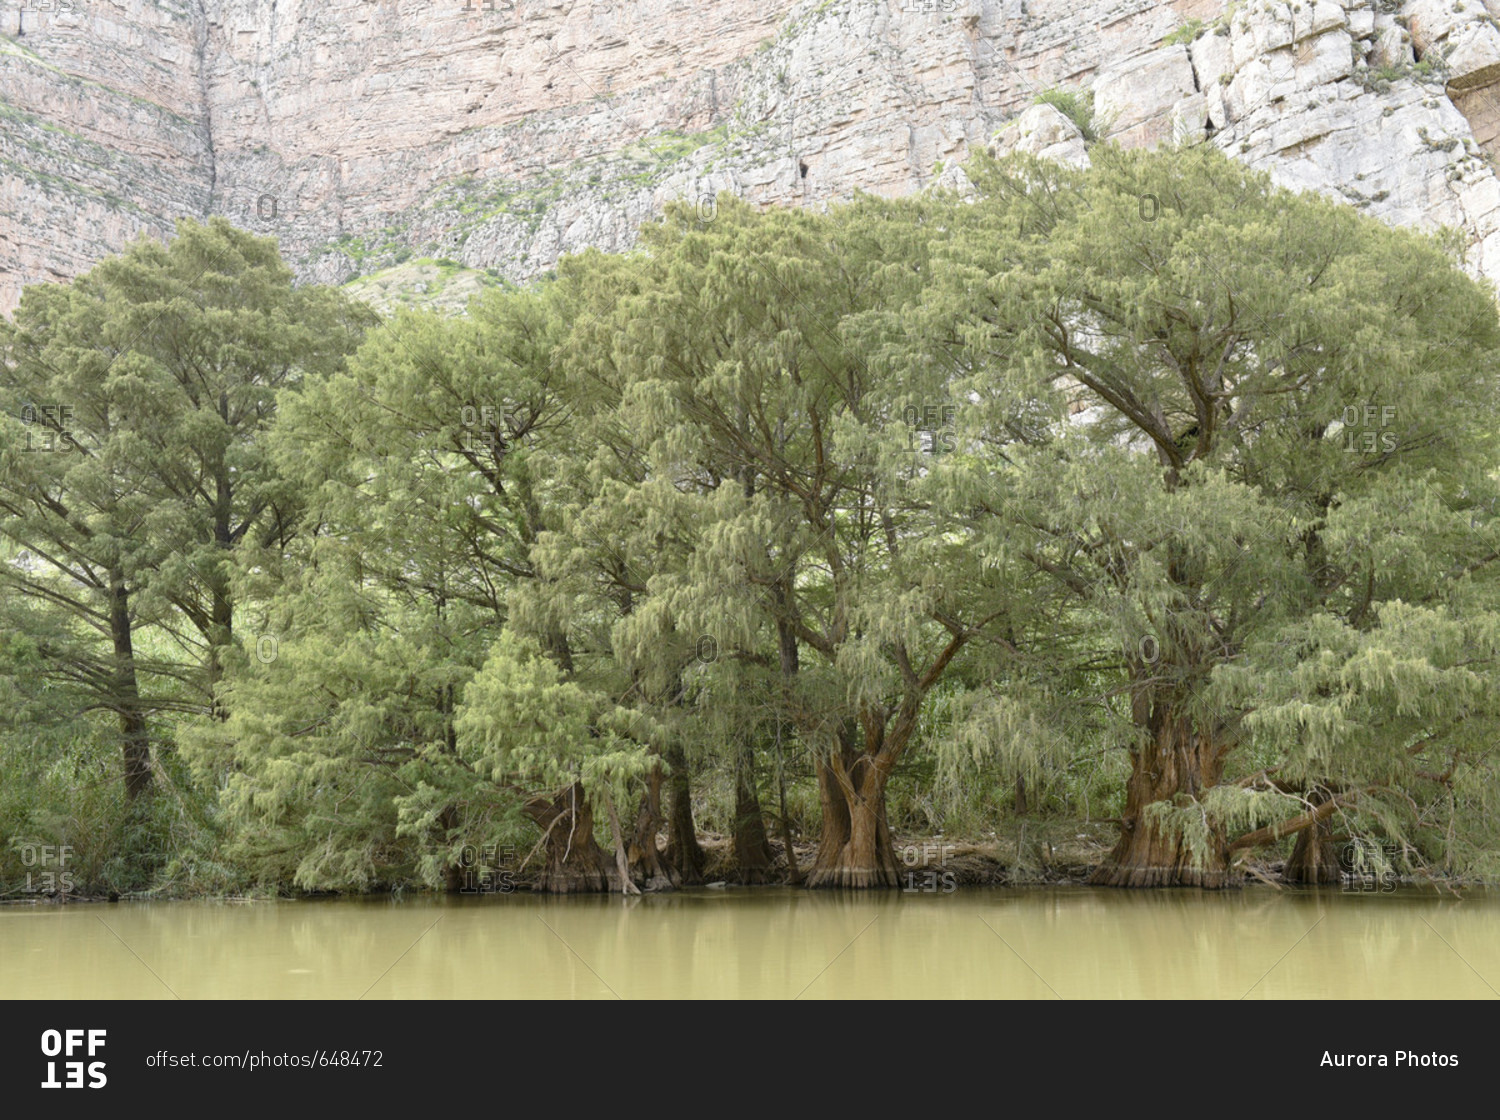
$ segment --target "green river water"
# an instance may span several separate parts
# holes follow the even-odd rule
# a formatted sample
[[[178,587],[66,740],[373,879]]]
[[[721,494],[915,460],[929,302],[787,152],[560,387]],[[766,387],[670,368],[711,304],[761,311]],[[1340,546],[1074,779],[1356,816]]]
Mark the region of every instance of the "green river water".
[[[634,898],[506,895],[257,902],[164,902],[0,907],[0,997],[145,999],[704,998],[1496,998],[1500,977],[1500,892],[1466,891],[1461,898],[1413,888],[1387,893],[1253,888],[1225,893],[1035,888],[963,888],[949,895],[815,893],[790,889],[700,890]]]

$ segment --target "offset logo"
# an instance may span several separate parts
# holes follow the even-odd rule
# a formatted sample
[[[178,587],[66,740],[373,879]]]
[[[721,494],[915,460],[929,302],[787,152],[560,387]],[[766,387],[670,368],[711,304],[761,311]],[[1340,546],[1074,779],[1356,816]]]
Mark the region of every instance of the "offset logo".
[[[85,1062],[84,1058],[94,1058],[106,1043],[106,1029],[69,1029],[62,1031],[51,1029],[42,1032],[40,1042],[42,1054],[47,1058],[47,1077],[40,1086],[47,1089],[70,1088],[103,1088],[107,1082],[104,1060]],[[70,1060],[57,1061],[58,1057]]]

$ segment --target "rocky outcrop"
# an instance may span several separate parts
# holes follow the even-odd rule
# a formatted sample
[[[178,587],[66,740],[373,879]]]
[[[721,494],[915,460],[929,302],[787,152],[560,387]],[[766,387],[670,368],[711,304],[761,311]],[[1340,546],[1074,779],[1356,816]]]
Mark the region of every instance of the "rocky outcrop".
[[[1052,104],[1040,103],[1028,108],[996,135],[993,147],[996,155],[1004,155],[1013,152],[1025,152],[1062,163],[1083,167],[1089,164],[1086,140],[1078,124]]]
[[[822,205],[862,190],[891,196],[960,177],[956,166],[982,144],[1081,161],[1085,130],[1127,145],[1211,142],[1291,186],[1327,192],[1394,223],[1461,228],[1475,273],[1500,277],[1500,189],[1491,160],[1500,136],[1500,23],[1476,0],[1173,0],[717,0],[712,6],[675,0],[16,0],[0,14],[0,310],[12,309],[23,284],[75,275],[140,232],[164,235],[177,217],[223,214],[277,238],[302,278],[339,283],[401,265],[429,285],[463,267],[482,280],[523,280],[548,270],[566,250],[630,247],[641,224],[677,198],[710,212],[724,189],[763,205]],[[1053,90],[1073,94],[1071,115],[1036,100]]]

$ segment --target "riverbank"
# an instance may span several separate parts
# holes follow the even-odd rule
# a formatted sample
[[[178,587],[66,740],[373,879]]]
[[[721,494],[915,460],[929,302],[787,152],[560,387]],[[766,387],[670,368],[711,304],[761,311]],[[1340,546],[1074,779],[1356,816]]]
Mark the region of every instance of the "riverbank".
[[[979,838],[936,835],[898,835],[892,839],[903,893],[948,894],[965,887],[1086,886],[1113,846],[1113,830],[1109,825],[1039,819],[1007,834]],[[259,890],[232,892],[158,890],[107,894],[76,890],[63,895],[55,891],[13,891],[0,895],[0,905],[138,901],[262,901],[277,898],[379,897],[430,893],[405,886],[382,886],[366,892],[316,892]],[[707,831],[697,836],[704,855],[703,880],[685,887],[746,890],[796,885],[788,875],[781,841],[769,841],[773,865],[747,876],[737,865],[731,837]],[[534,893],[538,868],[520,857],[504,866],[486,868],[479,859],[463,894]],[[1377,881],[1373,876],[1355,885],[1375,892],[1403,887],[1426,887],[1441,890],[1487,886],[1484,881],[1391,875]],[[1278,857],[1243,861],[1238,885],[1276,890],[1298,885],[1282,882],[1285,860]],[[817,848],[816,840],[794,841],[797,864],[803,872],[812,864]],[[645,893],[659,893],[672,888],[645,888]]]
[[[892,840],[904,888],[942,890],[948,886],[991,886],[1084,883],[1110,850],[1112,842],[1086,832],[1075,833],[1072,838],[1050,837],[1034,828],[1029,836],[1024,830],[1011,837],[969,838],[938,835],[897,837]],[[705,878],[706,882],[748,886],[735,861],[731,838],[708,833],[698,838],[706,857]],[[778,841],[769,842],[776,862],[768,871],[770,883],[788,882],[783,845]],[[793,843],[799,867],[805,871],[812,863],[818,846],[814,841]]]

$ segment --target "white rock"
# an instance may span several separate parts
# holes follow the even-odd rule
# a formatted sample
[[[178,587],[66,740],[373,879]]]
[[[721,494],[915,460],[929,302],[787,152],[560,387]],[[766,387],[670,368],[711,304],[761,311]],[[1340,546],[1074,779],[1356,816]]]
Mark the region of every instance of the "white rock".
[[[1211,86],[1219,84],[1220,76],[1233,73],[1233,58],[1229,37],[1211,33],[1199,37],[1189,45],[1191,63],[1200,90],[1207,91]]]
[[[1148,146],[1213,133],[1213,142],[1285,183],[1324,192],[1392,223],[1462,228],[1471,248],[1467,267],[1500,279],[1500,183],[1477,149],[1500,151],[1500,85],[1445,96],[1401,71],[1413,62],[1411,37],[1371,0],[1244,0],[1227,32],[1141,52],[1191,14],[1210,22],[1221,9],[1201,0],[725,0],[699,6],[671,0],[496,2],[446,16],[414,1],[196,0],[171,17],[158,0],[59,0],[12,37],[17,16],[0,14],[0,102],[9,110],[0,141],[15,166],[0,167],[0,314],[13,307],[21,284],[75,275],[141,232],[169,236],[174,215],[220,213],[277,239],[300,279],[340,282],[373,265],[370,257],[338,250],[338,236],[447,256],[524,281],[585,244],[623,251],[664,202],[728,189],[756,205],[824,207],[859,190],[895,197],[932,183],[967,190],[960,163],[1019,112],[996,145],[1082,165],[1089,157],[1075,127],[1052,108],[1028,108],[1040,89],[1090,87],[1121,144]],[[1480,79],[1500,61],[1498,0],[1407,0],[1420,47],[1447,61],[1453,77]],[[1368,88],[1353,53],[1394,74],[1383,90]],[[263,196],[276,202],[274,222],[257,215]]]
[[[1294,50],[1289,48],[1272,52],[1265,57],[1270,84],[1266,97],[1268,103],[1278,102],[1297,93],[1302,86],[1298,78],[1298,71],[1316,62],[1316,48],[1308,44]]]
[[[1216,82],[1204,89],[1206,104],[1207,123],[1217,130],[1221,130],[1227,127],[1232,119],[1226,97],[1227,85],[1221,82]]]
[[[972,200],[977,196],[977,189],[959,164],[951,163],[946,165],[940,174],[934,178],[932,185],[933,189],[953,191],[963,199]]]
[[[1226,100],[1231,118],[1237,121],[1268,104],[1272,83],[1270,67],[1265,62],[1257,57],[1238,69],[1227,89]]]
[[[1266,0],[1254,8],[1249,16],[1255,53],[1262,54],[1292,45],[1296,38],[1296,29],[1292,9],[1288,4]]]
[[[1093,87],[1096,116],[1110,127],[1110,137],[1127,147],[1163,142],[1170,137],[1170,109],[1184,96],[1194,93],[1193,71],[1187,47],[1175,43],[1126,60],[1116,66],[1104,69],[1096,76]]]
[[[1449,35],[1444,51],[1451,81],[1500,63],[1500,30],[1490,23],[1476,22],[1464,25]],[[1452,53],[1446,53],[1446,46],[1452,46]]]
[[[1371,65],[1378,68],[1397,68],[1411,65],[1415,61],[1409,35],[1402,27],[1393,24],[1378,31],[1369,59]]]
[[[1343,8],[1330,0],[1315,0],[1310,5],[1304,2],[1294,7],[1292,12],[1294,31],[1294,41],[1298,42],[1337,28],[1343,28],[1348,21]]]
[[[1196,143],[1204,139],[1206,134],[1207,112],[1206,96],[1202,93],[1196,93],[1175,104],[1171,111],[1171,142],[1175,144]]]
[[[1053,105],[1037,104],[1031,106],[996,135],[993,148],[998,156],[1020,151],[1079,167],[1088,167],[1089,161],[1083,136],[1075,123]]]
[[[1402,9],[1403,15],[1408,17],[1410,30],[1418,50],[1424,52],[1460,25],[1483,17],[1486,13],[1478,0],[1471,0],[1463,5],[1464,11],[1454,12],[1455,3],[1463,0],[1407,0]]]
[[[1320,86],[1333,83],[1350,74],[1353,68],[1352,41],[1349,33],[1341,28],[1299,44],[1294,52],[1297,87],[1301,90],[1310,90]]]

